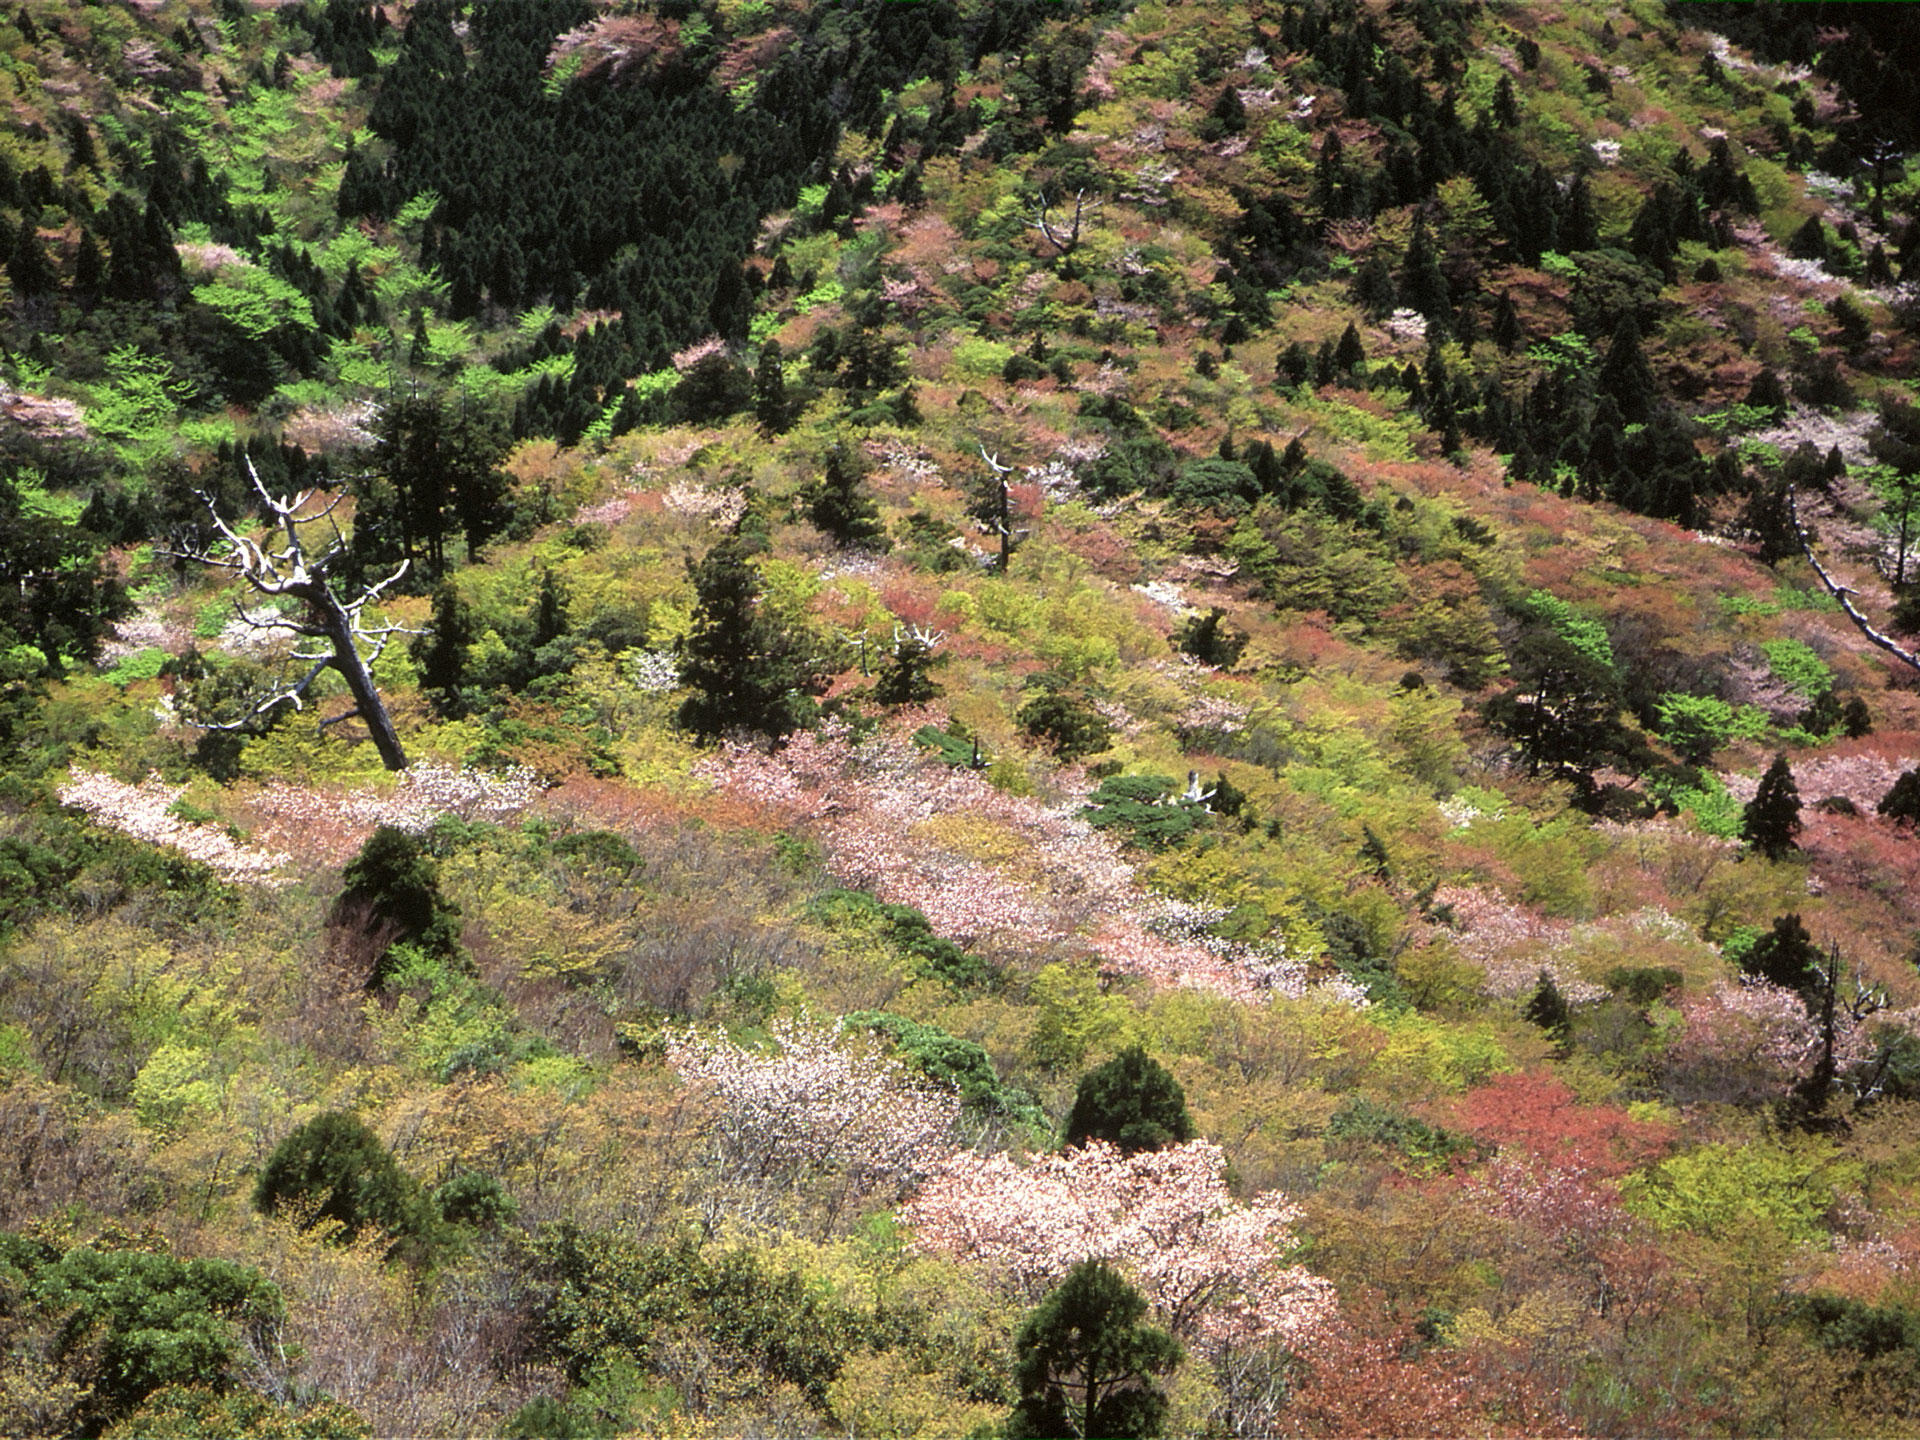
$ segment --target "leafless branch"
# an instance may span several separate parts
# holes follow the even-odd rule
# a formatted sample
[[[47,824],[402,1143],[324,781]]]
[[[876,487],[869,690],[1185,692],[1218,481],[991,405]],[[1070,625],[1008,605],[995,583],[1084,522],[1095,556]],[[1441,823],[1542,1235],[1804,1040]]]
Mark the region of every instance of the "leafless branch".
[[[1068,255],[1079,244],[1082,221],[1088,210],[1086,192],[1082,189],[1076,193],[1072,221],[1062,230],[1049,217],[1050,201],[1045,191],[1042,192],[1036,217],[1027,223],[1028,228],[1037,229],[1054,248],[1057,255]]]
[[[1834,597],[1850,620],[1870,642],[1920,672],[1920,655],[1901,646],[1889,636],[1874,627],[1851,600],[1852,591],[1834,578],[1816,556],[1798,518],[1795,489],[1790,485],[1787,490],[1789,520],[1804,555],[1827,591]]]
[[[332,668],[342,675],[355,702],[352,709],[322,721],[323,729],[350,717],[362,718],[388,769],[406,769],[406,758],[370,672],[396,634],[420,633],[397,623],[367,624],[365,610],[408,573],[405,560],[387,578],[363,587],[351,598],[343,598],[334,588],[333,571],[347,553],[347,543],[333,514],[344,496],[332,496],[314,514],[301,514],[318,492],[310,488],[288,498],[270,494],[250,460],[246,463],[252,484],[282,540],[274,549],[243,535],[219,513],[210,496],[202,493],[214,525],[233,554],[217,554],[205,547],[178,553],[180,557],[238,572],[258,595],[298,600],[304,609],[298,620],[281,615],[253,616],[236,602],[236,613],[248,626],[261,631],[279,631],[327,642],[325,651],[293,651],[294,657],[312,667],[294,683],[277,686],[240,721],[205,724],[204,729],[242,731],[282,704],[304,709],[307,692],[323,671]],[[325,521],[333,535],[311,554],[301,534],[301,525]]]

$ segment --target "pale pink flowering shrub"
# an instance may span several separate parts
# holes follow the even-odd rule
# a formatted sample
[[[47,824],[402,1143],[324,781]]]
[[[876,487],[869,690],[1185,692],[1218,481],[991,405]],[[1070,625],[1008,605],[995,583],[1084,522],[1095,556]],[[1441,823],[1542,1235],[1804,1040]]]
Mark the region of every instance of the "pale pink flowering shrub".
[[[703,519],[716,528],[728,531],[745,512],[746,498],[744,491],[736,488],[708,489],[690,480],[678,479],[669,486],[662,496],[664,507],[671,512],[696,519]]]
[[[1779,1098],[1808,1074],[1818,1054],[1820,1039],[1817,1027],[1795,992],[1751,977],[1737,984],[1724,984],[1682,1003],[1684,1027],[1667,1057],[1667,1081],[1677,1099],[1740,1104]]]
[[[83,441],[88,435],[84,409],[75,401],[41,396],[19,391],[0,382],[0,415],[35,439],[46,441]]]
[[[170,847],[211,868],[223,881],[277,886],[286,882],[275,873],[288,861],[289,856],[237,842],[216,826],[185,821],[168,812],[188,787],[167,785],[155,774],[137,786],[124,784],[103,773],[74,769],[69,782],[56,791],[62,803],[85,811],[94,821],[151,844]]]
[[[289,848],[330,863],[345,861],[379,826],[390,826],[417,835],[445,814],[476,822],[502,823],[526,811],[542,789],[537,775],[518,766],[494,773],[422,759],[401,773],[390,791],[363,790],[331,793],[277,781],[265,785],[248,803],[264,831]]]
[[[1554,953],[1570,939],[1573,927],[1567,922],[1545,918],[1485,891],[1471,887],[1443,886],[1434,893],[1434,905],[1451,911],[1455,940],[1462,954],[1483,966],[1486,972],[1485,992],[1498,997],[1513,998],[1531,993],[1543,969],[1549,973],[1565,998],[1574,1004],[1602,997],[1605,989],[1585,981]]]
[[[905,736],[932,716],[903,716],[898,729],[852,745],[843,726],[798,735],[774,754],[739,745],[726,747],[698,772],[730,794],[766,805],[811,828],[828,850],[828,870],[842,883],[923,910],[936,932],[967,946],[1012,941],[1025,953],[1048,946],[1091,949],[1109,971],[1143,976],[1156,984],[1196,986],[1243,998],[1305,982],[1298,959],[1168,931],[1169,902],[1142,891],[1117,842],[1080,818],[1078,799],[1055,808],[998,791],[974,770],[948,766],[913,745]],[[1006,834],[1015,859],[993,864],[944,844],[928,823],[957,817]]]
[[[1125,1270],[1148,1298],[1158,1319],[1187,1340],[1212,1350],[1252,1341],[1297,1341],[1333,1319],[1337,1303],[1330,1283],[1285,1260],[1297,1242],[1291,1227],[1299,1210],[1274,1192],[1241,1206],[1227,1193],[1224,1152],[1212,1142],[1202,1140],[1128,1156],[1103,1141],[1019,1166],[1007,1157],[961,1152],[949,1159],[901,1211],[918,1248],[981,1266],[1030,1304],[1081,1260],[1101,1258]]]
[[[709,336],[684,349],[677,352],[671,357],[672,368],[683,374],[691,370],[701,362],[712,357],[726,355],[726,346],[724,340],[717,336]]]
[[[893,1061],[846,1048],[827,1030],[781,1020],[773,1026],[780,1053],[763,1057],[724,1039],[670,1031],[666,1041],[668,1061],[689,1084],[710,1088],[718,1103],[714,1133],[719,1159],[728,1179],[758,1185],[789,1183],[818,1172],[838,1172],[850,1181],[855,1194],[900,1194],[952,1152],[960,1102],[955,1092],[918,1083]]]

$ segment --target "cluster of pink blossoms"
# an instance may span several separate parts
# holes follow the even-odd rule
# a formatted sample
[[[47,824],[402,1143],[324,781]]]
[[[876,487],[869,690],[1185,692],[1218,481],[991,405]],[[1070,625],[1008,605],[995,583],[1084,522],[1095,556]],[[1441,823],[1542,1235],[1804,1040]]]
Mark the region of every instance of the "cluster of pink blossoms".
[[[842,726],[798,735],[776,753],[730,745],[700,772],[725,791],[781,811],[791,822],[809,826],[824,843],[835,879],[924,912],[937,933],[968,946],[1000,940],[1030,946],[1085,946],[1110,971],[1247,998],[1277,989],[1296,994],[1306,983],[1300,959],[1181,932],[1167,917],[1182,908],[1142,890],[1116,841],[1079,818],[1077,801],[1051,807],[995,789],[975,770],[946,765],[905,738],[933,716],[918,713],[904,717],[896,729],[854,745]],[[1006,834],[1012,859],[993,864],[943,843],[929,822],[957,817]]]
[[[263,787],[248,803],[265,831],[290,849],[333,864],[350,856],[377,827],[388,826],[418,835],[445,814],[472,821],[502,823],[524,812],[537,799],[541,786],[535,773],[518,766],[497,773],[422,759],[400,774],[390,791],[362,790],[332,793],[275,781]]]
[[[236,841],[218,826],[186,821],[169,812],[188,787],[167,785],[156,774],[137,785],[127,785],[106,774],[76,768],[57,794],[63,804],[84,810],[97,822],[151,844],[170,847],[211,868],[223,881],[270,885],[286,883],[276,874],[290,857]]]
[[[1159,1320],[1183,1338],[1209,1349],[1266,1340],[1298,1341],[1332,1320],[1337,1305],[1332,1284],[1285,1260],[1296,1243],[1292,1228],[1299,1211],[1278,1194],[1264,1194],[1243,1207],[1226,1189],[1224,1152],[1204,1140],[1128,1156],[1099,1140],[1080,1149],[1039,1158],[1024,1167],[1007,1158],[960,1151],[945,1163],[901,1212],[918,1248],[982,1266],[1028,1303],[1036,1300],[1080,1260],[1103,1259],[1123,1269],[1142,1289]]]

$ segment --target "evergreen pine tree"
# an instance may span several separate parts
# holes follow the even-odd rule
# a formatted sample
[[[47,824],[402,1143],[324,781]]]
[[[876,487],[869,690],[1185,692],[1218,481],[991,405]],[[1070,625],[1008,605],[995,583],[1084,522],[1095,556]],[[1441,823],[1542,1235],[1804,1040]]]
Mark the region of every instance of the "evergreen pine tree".
[[[1340,373],[1351,376],[1366,359],[1366,355],[1363,343],[1354,324],[1349,322],[1343,331],[1334,354],[1334,362]]]
[[[874,698],[878,703],[889,706],[924,704],[942,694],[942,688],[930,675],[935,658],[934,651],[913,634],[900,637],[875,683]]]
[[[455,720],[467,712],[466,700],[462,693],[470,646],[476,638],[471,613],[450,581],[443,581],[434,591],[431,620],[426,635],[416,638],[409,647],[423,693],[439,716]]]
[[[1743,973],[1805,995],[1813,982],[1813,972],[1822,955],[1796,913],[1776,917],[1769,933],[1757,939],[1740,960]]]
[[[1622,315],[1616,326],[1606,359],[1599,372],[1596,383],[1599,392],[1614,399],[1626,423],[1646,423],[1658,398],[1658,386],[1643,351],[1638,323],[1630,312]]]
[[[1798,849],[1796,837],[1801,827],[1800,812],[1801,804],[1790,766],[1783,754],[1777,754],[1762,778],[1753,800],[1744,809],[1741,835],[1754,849],[1771,859],[1779,859]]]
[[[1183,1358],[1182,1347],[1167,1332],[1145,1324],[1146,1301],[1126,1280],[1102,1261],[1079,1262],[1029,1316],[1016,1335],[1016,1378],[1021,1400],[1004,1428],[1009,1440],[1028,1440],[1032,1437],[1156,1437],[1164,1433],[1168,1402],[1153,1377],[1170,1372]]]
[[[1452,302],[1448,285],[1429,237],[1424,213],[1417,213],[1400,281],[1400,292],[1404,303],[1426,317],[1430,325],[1445,329],[1451,324]]]
[[[1744,400],[1746,405],[1765,411],[1771,419],[1777,421],[1784,418],[1788,402],[1787,392],[1777,373],[1770,368],[1762,368],[1752,382]]]
[[[864,468],[857,455],[843,444],[835,443],[827,452],[822,477],[812,489],[808,503],[808,518],[821,530],[843,544],[886,547],[885,532],[876,504],[860,488]]]
[[[1097,1139],[1114,1145],[1126,1153],[1157,1149],[1194,1138],[1195,1131],[1180,1084],[1170,1073],[1136,1044],[1081,1078],[1063,1142],[1072,1147]]]
[[[1877,813],[1892,820],[1920,824],[1920,768],[1909,768],[1902,773],[1876,807]]]
[[[1557,1039],[1564,1039],[1570,1027],[1571,1010],[1549,972],[1543,968],[1539,971],[1536,986],[1522,1013],[1524,1018]]]
[[[1510,352],[1524,336],[1516,308],[1508,291],[1503,290],[1497,298],[1491,328],[1492,337],[1501,350]]]
[[[782,350],[777,340],[769,339],[761,348],[754,375],[753,400],[756,419],[763,428],[774,434],[783,433],[789,422],[789,405],[786,387]]]
[[[682,644],[682,680],[696,692],[681,706],[680,722],[702,739],[714,739],[736,731],[779,737],[809,722],[816,708],[809,697],[818,684],[813,658],[805,637],[786,629],[761,610],[759,581],[742,540],[736,536],[717,543],[701,563],[689,566],[696,594],[692,627]]]

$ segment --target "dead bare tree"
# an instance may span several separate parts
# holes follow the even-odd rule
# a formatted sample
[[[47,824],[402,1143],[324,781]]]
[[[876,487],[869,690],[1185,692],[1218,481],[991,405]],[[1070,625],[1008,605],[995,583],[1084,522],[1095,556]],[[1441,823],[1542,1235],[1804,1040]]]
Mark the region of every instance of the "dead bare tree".
[[[1788,517],[1794,534],[1805,557],[1828,592],[1834,597],[1850,620],[1868,641],[1915,669],[1920,672],[1920,655],[1901,646],[1889,636],[1874,627],[1852,601],[1852,590],[1838,582],[1816,556],[1798,517],[1795,490],[1790,485],[1787,490]]]
[[[202,724],[202,729],[242,731],[283,704],[302,711],[310,687],[329,668],[340,673],[354,702],[353,708],[320,721],[323,728],[357,717],[364,722],[383,762],[389,770],[405,770],[409,763],[372,676],[372,668],[396,634],[419,633],[398,624],[367,624],[366,609],[407,573],[407,560],[381,582],[363,587],[353,599],[341,598],[335,574],[349,549],[333,513],[343,497],[335,496],[313,515],[300,514],[316,492],[309,489],[287,499],[269,494],[249,459],[248,468],[255,489],[271,515],[278,538],[263,544],[244,536],[224,519],[208,495],[200,495],[230,553],[218,553],[211,547],[179,552],[179,557],[237,572],[259,596],[299,601],[302,610],[295,616],[250,612],[235,601],[238,618],[255,630],[283,632],[298,638],[291,658],[311,666],[298,680],[276,686],[237,721]],[[325,521],[332,533],[317,554],[310,554],[301,527]],[[299,640],[320,641],[314,648],[301,648]]]
[[[1057,255],[1063,256],[1071,253],[1079,243],[1082,221],[1087,211],[1086,193],[1084,189],[1076,192],[1072,220],[1063,230],[1049,216],[1050,202],[1046,192],[1042,191],[1036,218],[1028,222],[1028,228],[1037,229],[1054,248]]]
[[[978,450],[993,475],[997,488],[997,503],[993,514],[986,522],[993,533],[999,537],[1000,549],[998,569],[1001,574],[1007,573],[1016,536],[1024,536],[1027,532],[1024,528],[1017,531],[1011,525],[1009,477],[1016,467],[1003,464],[996,455],[988,453],[982,444]]]

